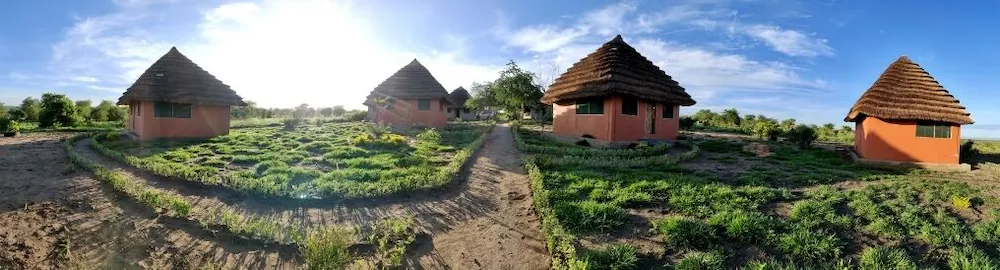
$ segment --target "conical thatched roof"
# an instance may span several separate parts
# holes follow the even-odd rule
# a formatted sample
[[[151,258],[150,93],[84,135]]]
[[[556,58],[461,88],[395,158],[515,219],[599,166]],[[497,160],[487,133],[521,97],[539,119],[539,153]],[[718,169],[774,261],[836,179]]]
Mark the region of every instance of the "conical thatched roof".
[[[470,98],[470,94],[463,87],[459,87],[451,92],[448,98],[452,105],[449,107],[456,108],[463,108],[466,101]]]
[[[552,84],[542,98],[542,102],[549,104],[564,100],[591,97],[605,96],[613,94],[624,94],[661,102],[689,106],[696,103],[676,81],[630,46],[619,35],[573,65]]]
[[[875,82],[858,100],[846,116],[845,121],[853,122],[861,115],[876,117],[881,119],[922,120],[938,121],[959,124],[973,124],[969,113],[964,106],[935,80],[929,73],[905,56],[901,56],[885,70]]]
[[[365,104],[369,104],[370,100],[375,97],[390,97],[398,99],[443,99],[447,100],[448,93],[445,89],[432,75],[424,66],[415,59],[411,62],[403,67],[380,84],[370,93],[366,100]]]
[[[163,56],[149,67],[126,92],[125,91],[116,104],[125,105],[133,100],[152,101],[162,101],[182,103],[201,104],[233,105],[242,106],[247,104],[231,88],[197,65],[173,47]]]

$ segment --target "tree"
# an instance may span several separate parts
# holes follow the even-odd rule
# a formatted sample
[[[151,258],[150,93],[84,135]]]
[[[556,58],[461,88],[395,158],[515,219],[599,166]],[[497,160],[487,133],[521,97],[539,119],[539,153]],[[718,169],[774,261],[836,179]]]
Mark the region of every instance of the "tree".
[[[25,116],[24,112],[19,109],[18,107],[7,112],[7,118],[11,120],[20,121],[21,121],[25,120]]]
[[[41,110],[41,106],[38,100],[31,97],[26,97],[22,102],[20,106],[21,113],[24,113],[26,121],[39,121],[39,115]]]
[[[332,115],[335,116],[341,116],[345,114],[347,112],[343,105],[337,105],[332,108]]]
[[[712,120],[716,117],[717,114],[707,109],[703,109],[698,111],[692,116],[692,117],[697,123],[703,126],[708,126],[712,124]]]
[[[788,132],[795,128],[796,126],[796,119],[792,118],[782,120],[779,126],[783,133],[784,132]]]
[[[108,111],[108,121],[125,121],[128,116],[127,107],[123,107],[115,105],[112,101],[102,101],[102,105],[106,102],[110,105],[110,109]]]
[[[801,148],[806,148],[810,146],[818,137],[814,128],[804,125],[797,125],[792,129],[785,133],[785,138],[789,141],[796,144]]]
[[[75,105],[76,115],[83,119],[88,121],[92,120],[91,116],[92,112],[92,105],[90,100],[79,100],[81,101],[76,101]]]
[[[50,93],[46,93],[42,95],[41,110],[38,117],[39,127],[46,128],[58,125],[70,127],[77,126],[82,119],[77,116],[73,101],[68,98],[64,95]]]
[[[492,82],[474,82],[470,88],[470,98],[466,100],[465,106],[470,109],[476,111],[480,111],[492,108],[497,107],[497,102],[494,97],[492,89]]]
[[[324,117],[330,117],[333,113],[333,108],[327,107],[320,109],[319,112]]]
[[[474,100],[470,104],[476,109],[480,109],[489,107],[501,109],[510,116],[518,118],[529,109],[533,109],[540,108],[540,100],[543,95],[541,86],[535,84],[535,74],[522,69],[512,60],[506,66],[504,70],[500,72],[500,76],[492,82],[485,84],[474,84],[472,88],[474,94],[470,100]]]
[[[94,121],[102,122],[106,121],[110,121],[111,110],[114,110],[115,105],[110,101],[105,100],[101,102],[98,106],[91,110],[91,114],[90,118]]]
[[[721,114],[721,123],[716,123],[721,126],[732,127],[739,127],[741,119],[738,111],[734,107],[729,109],[725,109]]]
[[[0,119],[2,119],[6,118],[6,110],[3,103],[1,101],[0,104]]]

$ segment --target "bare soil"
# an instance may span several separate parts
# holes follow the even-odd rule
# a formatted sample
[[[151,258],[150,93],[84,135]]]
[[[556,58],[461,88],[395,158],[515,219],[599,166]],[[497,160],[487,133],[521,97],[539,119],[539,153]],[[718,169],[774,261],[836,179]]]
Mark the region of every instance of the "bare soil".
[[[74,149],[88,158],[110,168],[130,175],[134,178],[157,188],[184,196],[200,209],[232,209],[244,213],[267,217],[287,223],[313,228],[326,225],[346,225],[359,226],[388,217],[409,216],[415,219],[420,233],[430,237],[418,237],[417,241],[405,256],[404,267],[419,269],[547,269],[550,262],[543,238],[539,232],[540,222],[531,205],[530,182],[524,171],[519,154],[514,146],[509,127],[497,126],[492,130],[481,149],[471,159],[471,164],[464,168],[457,183],[443,190],[419,193],[415,195],[344,202],[277,200],[244,195],[221,187],[206,187],[197,183],[157,176],[104,157],[89,147],[89,140],[78,141]],[[219,257],[210,257],[213,265],[246,266],[260,258],[221,263],[213,262]],[[180,257],[192,257],[187,254],[176,254]],[[190,265],[200,265],[200,260]]]

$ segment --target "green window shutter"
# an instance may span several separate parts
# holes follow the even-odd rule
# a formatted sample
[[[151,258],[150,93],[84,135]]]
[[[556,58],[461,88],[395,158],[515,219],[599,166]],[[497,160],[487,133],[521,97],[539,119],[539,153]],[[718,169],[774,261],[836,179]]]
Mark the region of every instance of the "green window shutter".
[[[189,104],[173,104],[173,117],[178,118],[190,118],[191,116],[191,105]]]
[[[167,102],[155,102],[154,105],[154,117],[172,117],[173,113],[171,103]]]
[[[429,104],[431,103],[429,99],[418,99],[418,110],[430,110],[431,105]]]

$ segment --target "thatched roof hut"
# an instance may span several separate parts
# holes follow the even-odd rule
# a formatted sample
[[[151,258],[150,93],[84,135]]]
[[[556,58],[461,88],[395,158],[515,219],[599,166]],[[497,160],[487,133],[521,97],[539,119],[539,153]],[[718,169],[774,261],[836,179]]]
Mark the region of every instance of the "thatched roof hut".
[[[421,63],[414,59],[377,86],[366,98],[365,104],[370,105],[371,100],[376,97],[392,97],[398,99],[447,99],[449,95],[445,89]]]
[[[470,98],[470,94],[463,87],[459,87],[450,93],[448,99],[451,104],[449,107],[452,108],[464,108],[466,101]]]
[[[563,100],[607,96],[615,94],[622,94],[634,96],[653,101],[688,106],[696,103],[675,80],[629,45],[619,35],[610,41],[604,44],[596,51],[590,54],[572,66],[551,85],[542,98],[543,103],[550,104]]]
[[[925,70],[905,56],[901,56],[887,68],[869,89],[856,102],[845,117],[845,121],[854,122],[862,116],[870,116],[884,119],[937,121],[958,124],[972,124],[973,120],[964,106]]]
[[[169,51],[147,69],[138,79],[118,100],[117,105],[127,105],[137,101],[157,101],[193,104],[222,105],[229,105],[242,106],[247,104],[231,88],[203,69],[178,51],[176,47],[172,47]]]

